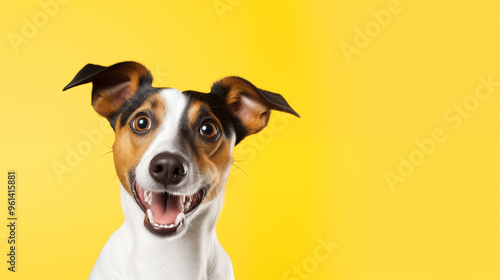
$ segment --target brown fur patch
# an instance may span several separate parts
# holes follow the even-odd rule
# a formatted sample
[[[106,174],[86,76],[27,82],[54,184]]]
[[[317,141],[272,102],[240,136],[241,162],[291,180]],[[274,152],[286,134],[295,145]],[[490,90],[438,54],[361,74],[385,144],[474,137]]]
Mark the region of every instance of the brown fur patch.
[[[103,75],[99,81],[95,81],[94,90],[96,90],[95,95],[92,100],[92,104],[95,110],[102,116],[108,118],[114,114],[137,90],[140,80],[150,72],[141,64],[133,62],[120,64],[119,68],[113,69]]]
[[[156,120],[148,133],[143,135],[139,135],[133,132],[130,126],[126,125],[122,127],[118,126],[116,128],[115,135],[115,142],[113,146],[113,152],[116,171],[119,179],[126,191],[132,194],[129,177],[130,171],[135,169],[149,146],[156,136],[162,121],[166,113],[166,106],[163,100],[157,95],[153,95],[145,101],[143,105],[136,110],[131,116],[127,123],[131,122],[136,113],[148,110],[153,112]],[[119,124],[121,115],[117,122]]]
[[[130,98],[131,94],[123,94],[123,97],[119,96],[119,97],[106,92],[102,92],[104,93],[99,93],[92,105],[93,105],[95,111],[105,118],[108,118],[112,116],[116,110],[117,110],[128,100],[124,98]]]
[[[210,181],[211,187],[208,191],[203,203],[207,203],[214,199],[223,189],[226,183],[224,179],[226,172],[232,161],[231,150],[231,142],[229,138],[223,135],[219,139],[213,142],[211,141],[205,141],[202,137],[197,137],[194,139],[196,152],[191,156],[197,165],[199,172],[208,177]],[[190,108],[188,110],[188,120],[190,125],[196,134],[199,133],[198,128],[194,126],[198,121],[200,109],[205,108],[209,117],[216,122],[221,133],[223,128],[215,115],[210,111],[209,106],[198,100],[190,104]]]
[[[204,105],[204,103],[200,101],[194,101],[194,102],[190,104],[190,107],[188,111],[188,120],[191,125],[193,125],[197,119],[199,115],[201,107],[205,106]]]
[[[241,120],[249,135],[256,133],[263,129],[266,126],[270,116],[270,110],[272,105],[264,99],[261,96],[255,87],[248,82],[240,78],[234,77],[227,77],[220,81],[223,86],[230,89],[226,97],[226,102],[236,116]]]
[[[210,180],[211,186],[203,203],[207,203],[217,197],[217,196],[224,188],[226,182],[223,180],[225,175],[226,170],[232,162],[231,151],[231,144],[229,139],[223,136],[218,142],[214,150],[210,153],[202,153],[196,160],[201,173],[209,176]]]
[[[248,135],[256,133],[263,129],[267,124],[270,117],[270,112],[269,108],[264,105],[253,98],[243,95],[240,98],[238,105],[238,111],[237,116],[242,122],[247,131]]]

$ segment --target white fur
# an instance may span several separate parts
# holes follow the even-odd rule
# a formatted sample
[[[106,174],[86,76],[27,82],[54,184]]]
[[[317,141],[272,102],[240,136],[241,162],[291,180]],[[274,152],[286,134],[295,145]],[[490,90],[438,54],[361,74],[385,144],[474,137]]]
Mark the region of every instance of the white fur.
[[[140,186],[151,191],[158,191],[160,188],[159,184],[149,176],[149,164],[153,157],[160,153],[164,152],[179,153],[176,146],[177,134],[181,118],[187,104],[187,97],[178,90],[169,88],[170,89],[164,89],[159,94],[164,99],[166,108],[166,116],[162,119],[162,124],[156,137],[152,142],[142,157],[142,158],[136,169],[136,179]],[[191,194],[196,191],[191,189],[191,192],[186,194]],[[192,172],[188,172],[188,176],[192,176]]]
[[[126,218],[123,224],[110,238],[102,250],[89,278],[93,280],[102,280],[118,279],[122,280],[133,279],[158,280],[162,279],[175,280],[217,280],[234,279],[231,260],[218,241],[215,230],[215,225],[221,210],[223,201],[223,191],[211,202],[200,205],[196,211],[186,219],[185,231],[175,238],[164,238],[153,234],[146,229],[144,225],[145,214],[131,195],[130,196],[121,185],[121,195],[122,207]],[[150,177],[147,167],[151,159],[160,152],[177,152],[175,145],[177,130],[182,113],[187,103],[187,98],[180,92],[174,89],[165,89],[160,94],[166,100],[167,114],[163,122],[162,129],[143,156],[136,170],[136,176],[140,185],[154,187],[155,183]],[[192,178],[185,190],[194,192],[200,187],[196,184],[204,178]],[[231,165],[226,168],[221,184],[225,184]],[[232,139],[232,146],[234,146],[235,138],[233,134]],[[191,170],[198,170],[192,165]]]

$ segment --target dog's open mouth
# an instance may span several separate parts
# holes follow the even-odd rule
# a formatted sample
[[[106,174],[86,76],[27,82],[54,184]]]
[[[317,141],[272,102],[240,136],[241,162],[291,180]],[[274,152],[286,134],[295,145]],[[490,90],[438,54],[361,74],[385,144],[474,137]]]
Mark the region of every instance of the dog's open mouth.
[[[134,197],[139,205],[146,214],[144,222],[145,227],[153,233],[159,235],[165,236],[173,234],[179,230],[183,225],[186,218],[196,210],[204,198],[206,193],[205,188],[202,188],[197,192],[192,195],[174,195],[167,192],[152,192],[145,190],[136,182],[133,189]]]

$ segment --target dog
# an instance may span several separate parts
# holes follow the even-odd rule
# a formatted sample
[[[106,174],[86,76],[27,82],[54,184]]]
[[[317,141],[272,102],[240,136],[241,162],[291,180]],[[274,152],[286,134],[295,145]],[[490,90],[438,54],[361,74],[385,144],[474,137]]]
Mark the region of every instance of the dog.
[[[300,117],[281,95],[260,89],[243,78],[232,76],[224,78],[212,85],[210,94],[190,90],[182,92],[173,88],[157,88],[152,86],[153,77],[141,63],[126,61],[107,67],[87,63],[62,91],[87,83],[92,83],[92,106],[98,114],[108,120],[115,133],[113,155],[116,172],[120,182],[121,198],[125,221],[119,229],[113,233],[101,251],[88,279],[180,279],[234,279],[231,260],[217,239],[215,225],[222,207],[224,189],[233,160],[232,152],[234,147],[247,136],[259,132],[267,125],[272,109]]]

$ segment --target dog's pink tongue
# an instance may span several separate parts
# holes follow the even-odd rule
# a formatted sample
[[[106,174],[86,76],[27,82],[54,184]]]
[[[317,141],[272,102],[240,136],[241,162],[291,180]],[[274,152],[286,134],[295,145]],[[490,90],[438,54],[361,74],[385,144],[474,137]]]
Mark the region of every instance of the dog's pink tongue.
[[[164,225],[169,225],[174,223],[177,217],[183,210],[181,196],[177,196],[169,195],[165,193],[152,193],[152,202],[150,208],[153,214],[153,219],[156,223]]]

